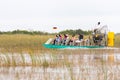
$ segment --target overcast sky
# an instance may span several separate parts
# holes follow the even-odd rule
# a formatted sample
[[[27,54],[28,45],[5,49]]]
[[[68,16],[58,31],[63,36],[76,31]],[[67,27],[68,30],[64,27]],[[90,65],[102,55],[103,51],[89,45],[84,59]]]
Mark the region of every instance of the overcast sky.
[[[120,24],[120,0],[0,0],[0,30],[3,31],[9,31],[18,29],[27,30],[38,30],[50,32],[55,32],[55,30],[52,29],[52,27],[57,26],[58,28],[56,31],[62,31],[60,30],[71,29],[81,29],[88,30],[93,29],[99,20],[101,23],[101,25],[108,25],[109,29],[112,31],[117,32],[115,33],[120,32],[119,28]]]

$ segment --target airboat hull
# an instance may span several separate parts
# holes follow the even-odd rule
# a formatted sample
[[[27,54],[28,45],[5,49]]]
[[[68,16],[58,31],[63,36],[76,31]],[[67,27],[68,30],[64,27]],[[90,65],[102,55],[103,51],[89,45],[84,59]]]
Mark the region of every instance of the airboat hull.
[[[45,49],[46,48],[55,49],[86,49],[99,48],[104,48],[106,46],[76,46],[64,45],[58,45],[48,44],[44,44]]]
[[[45,48],[56,49],[86,49],[99,48],[105,48],[107,46],[93,46],[95,45],[89,46],[79,45],[75,46],[71,45],[55,45],[51,44],[51,43],[53,39],[51,38],[43,45]]]

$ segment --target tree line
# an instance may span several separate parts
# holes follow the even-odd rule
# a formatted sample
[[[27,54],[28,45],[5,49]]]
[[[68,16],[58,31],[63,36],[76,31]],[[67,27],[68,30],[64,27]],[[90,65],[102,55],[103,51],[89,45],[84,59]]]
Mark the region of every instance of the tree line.
[[[67,34],[71,35],[82,34],[87,35],[91,34],[92,31],[86,31],[79,29],[73,30],[72,29],[68,30],[61,31],[58,33],[51,33],[39,31],[34,31],[20,30],[8,31],[4,32],[6,31],[0,31],[0,34],[24,34],[37,35],[44,35],[57,34]]]
[[[21,30],[15,30],[13,31],[0,31],[0,34],[23,34],[36,35],[48,35],[50,33],[46,32],[38,31],[33,31]]]
[[[92,31],[88,30],[89,31],[85,31],[81,29],[77,29],[75,30],[69,29],[71,30],[65,30],[58,33],[63,34],[68,34],[72,35],[81,34],[88,35],[92,33]]]

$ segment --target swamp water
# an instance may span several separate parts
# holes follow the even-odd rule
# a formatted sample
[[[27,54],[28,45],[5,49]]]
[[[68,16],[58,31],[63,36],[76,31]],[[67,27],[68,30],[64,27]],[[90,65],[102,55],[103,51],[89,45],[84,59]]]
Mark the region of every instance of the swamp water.
[[[79,53],[80,52],[75,53],[71,52],[72,53],[61,53],[55,54],[51,53],[37,54],[33,54],[21,53],[23,54],[17,53],[11,53],[13,54],[7,53],[0,53],[0,80],[120,80],[120,52],[118,51],[110,51],[106,52],[102,51],[103,52],[97,51],[91,51],[90,53],[86,51],[85,52]]]

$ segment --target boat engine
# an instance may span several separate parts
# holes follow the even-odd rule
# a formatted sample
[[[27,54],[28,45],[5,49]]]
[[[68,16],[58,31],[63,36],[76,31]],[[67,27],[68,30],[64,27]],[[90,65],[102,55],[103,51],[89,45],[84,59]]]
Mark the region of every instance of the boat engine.
[[[99,28],[95,29],[94,30],[92,36],[94,45],[103,46],[107,46],[107,35],[108,29],[107,25],[105,25]]]
[[[99,34],[95,34],[94,36],[93,34],[93,41],[95,45],[101,45],[101,41],[103,40],[103,35]]]

